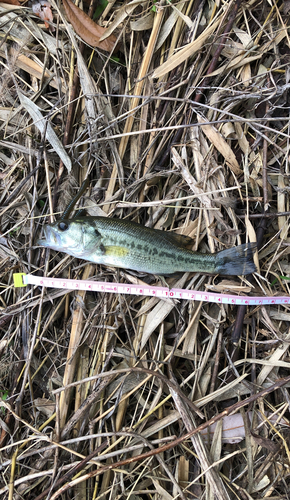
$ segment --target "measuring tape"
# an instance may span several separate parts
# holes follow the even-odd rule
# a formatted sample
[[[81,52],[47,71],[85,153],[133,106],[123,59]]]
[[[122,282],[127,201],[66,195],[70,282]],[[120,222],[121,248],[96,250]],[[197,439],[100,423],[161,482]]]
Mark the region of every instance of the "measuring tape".
[[[242,305],[258,305],[281,304],[290,304],[290,296],[259,296],[253,297],[232,295],[173,288],[171,289],[164,287],[158,287],[147,285],[138,286],[138,285],[80,280],[63,279],[46,277],[41,277],[23,273],[18,273],[13,275],[15,287],[23,287],[29,284],[51,288],[64,289],[69,291],[78,290],[102,292],[128,294],[140,296],[151,296],[159,298],[183,299],[188,300],[210,302],[223,304]]]

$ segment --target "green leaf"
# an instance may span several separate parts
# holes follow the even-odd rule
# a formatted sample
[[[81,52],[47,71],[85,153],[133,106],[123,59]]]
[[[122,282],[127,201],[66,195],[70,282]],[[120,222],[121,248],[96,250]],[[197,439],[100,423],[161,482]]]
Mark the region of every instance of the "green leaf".
[[[8,397],[9,394],[8,391],[5,391],[4,393],[0,395],[0,400],[6,401]],[[4,416],[5,414],[5,408],[1,408],[1,411]]]
[[[290,277],[284,276],[280,276],[278,277],[282,280],[289,281],[290,279]],[[278,279],[276,278],[271,282],[271,286],[275,285],[278,281]]]
[[[93,19],[95,20],[99,18],[107,6],[108,5],[108,1],[106,0],[99,0],[98,5],[94,13]]]

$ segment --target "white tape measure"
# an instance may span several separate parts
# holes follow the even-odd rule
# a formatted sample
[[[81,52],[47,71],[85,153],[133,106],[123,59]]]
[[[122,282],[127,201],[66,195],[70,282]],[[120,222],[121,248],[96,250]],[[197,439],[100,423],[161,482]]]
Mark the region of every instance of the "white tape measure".
[[[85,280],[77,280],[43,277],[36,276],[23,273],[13,274],[15,287],[22,287],[28,284],[60,289],[73,290],[78,290],[102,292],[126,294],[141,296],[151,296],[161,298],[183,299],[188,300],[210,302],[225,304],[240,305],[256,305],[283,304],[290,304],[290,296],[258,296],[254,297],[233,295],[173,288],[159,287],[147,285],[138,286],[138,285],[115,283],[100,282]]]

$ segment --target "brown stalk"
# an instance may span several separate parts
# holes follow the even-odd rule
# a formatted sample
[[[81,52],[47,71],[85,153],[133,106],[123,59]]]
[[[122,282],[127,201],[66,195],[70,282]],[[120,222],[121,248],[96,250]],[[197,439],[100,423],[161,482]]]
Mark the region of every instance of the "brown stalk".
[[[213,72],[216,68],[219,58],[224,47],[226,41],[229,35],[236,17],[240,6],[243,0],[236,0],[234,4],[233,8],[231,8],[228,21],[222,36],[219,42],[219,44],[212,58],[212,60],[207,71],[208,75]],[[197,89],[196,94],[194,101],[196,102],[200,102],[202,96],[205,88],[210,85],[210,77],[206,77],[199,88]]]
[[[83,469],[87,464],[89,461],[96,457],[99,453],[103,451],[107,445],[107,442],[103,442],[99,447],[87,456],[82,460],[75,466],[65,474],[61,478],[56,481],[54,485],[54,489],[60,486],[71,477],[76,474],[83,470]],[[51,491],[51,487],[48,487],[48,488],[35,498],[35,500],[41,500],[47,496]]]
[[[248,217],[250,219],[261,219],[262,217],[268,219],[274,219],[279,217],[288,216],[290,215],[290,211],[283,211],[285,212],[274,213],[270,213],[270,212],[262,214],[256,213],[258,214],[249,214]],[[237,216],[240,218],[243,219],[247,216],[242,214]]]

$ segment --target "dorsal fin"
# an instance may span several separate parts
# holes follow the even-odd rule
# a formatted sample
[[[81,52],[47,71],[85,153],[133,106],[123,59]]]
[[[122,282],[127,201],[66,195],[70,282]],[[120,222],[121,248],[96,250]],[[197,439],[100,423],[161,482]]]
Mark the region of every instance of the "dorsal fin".
[[[75,205],[79,199],[83,194],[87,188],[89,184],[89,180],[87,177],[83,182],[78,192],[77,193],[69,203],[65,209],[60,219],[60,221],[63,220],[68,219],[69,216],[73,209]],[[77,212],[76,217],[78,213],[79,215],[79,212]]]

